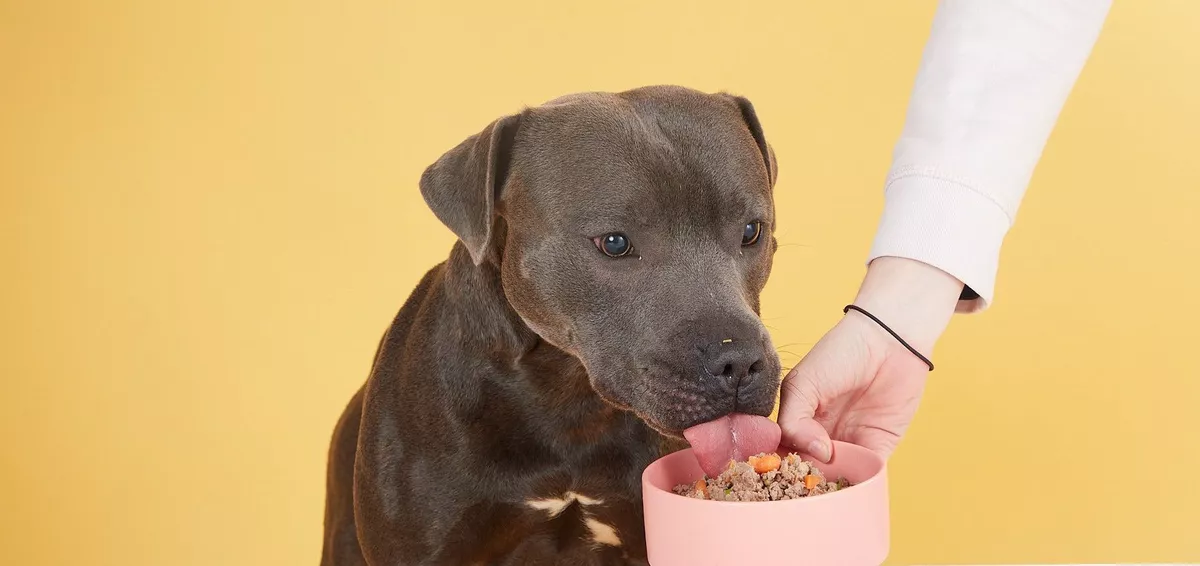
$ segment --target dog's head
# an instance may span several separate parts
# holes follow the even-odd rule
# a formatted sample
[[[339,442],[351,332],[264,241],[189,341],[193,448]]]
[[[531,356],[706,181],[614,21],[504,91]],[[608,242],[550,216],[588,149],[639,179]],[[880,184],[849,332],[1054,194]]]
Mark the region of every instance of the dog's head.
[[[421,177],[421,192],[434,213],[457,235],[476,263],[497,263],[511,308],[543,339],[582,360],[595,390],[610,403],[631,410],[660,431],[671,434],[734,412],[767,416],[775,405],[781,364],[758,314],[760,293],[767,280],[776,246],[772,190],[777,174],[775,159],[750,102],[742,97],[703,93],[679,87],[649,87],[616,94],[596,93],[573,95],[499,119],[440,158]]]

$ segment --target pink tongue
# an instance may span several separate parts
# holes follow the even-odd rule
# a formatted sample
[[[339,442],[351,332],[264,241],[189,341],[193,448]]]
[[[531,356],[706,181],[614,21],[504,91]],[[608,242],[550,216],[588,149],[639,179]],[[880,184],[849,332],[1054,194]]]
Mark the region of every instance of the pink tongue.
[[[684,436],[689,443],[702,468],[709,477],[715,477],[721,473],[731,460],[742,461],[758,453],[775,451],[778,447],[781,437],[781,429],[776,423],[765,417],[742,414],[733,414],[709,422],[694,426],[684,431]]]

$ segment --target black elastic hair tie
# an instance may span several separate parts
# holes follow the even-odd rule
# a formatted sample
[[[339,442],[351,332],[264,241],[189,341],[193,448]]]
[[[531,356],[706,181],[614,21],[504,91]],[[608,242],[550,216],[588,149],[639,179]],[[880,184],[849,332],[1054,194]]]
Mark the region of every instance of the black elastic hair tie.
[[[932,362],[909,344],[894,331],[872,314],[861,308],[855,305],[851,304],[842,309],[844,314],[848,313],[850,310],[854,310],[868,317],[889,333],[906,348],[929,367],[929,371],[933,372],[934,366]]]

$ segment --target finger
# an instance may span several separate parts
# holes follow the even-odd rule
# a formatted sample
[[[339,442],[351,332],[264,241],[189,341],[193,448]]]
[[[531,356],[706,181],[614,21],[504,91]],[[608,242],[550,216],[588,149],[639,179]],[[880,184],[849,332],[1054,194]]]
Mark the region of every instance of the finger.
[[[804,418],[795,422],[791,429],[783,428],[783,443],[787,446],[801,451],[815,458],[823,463],[828,463],[832,457],[832,444],[828,432],[812,418]]]
[[[786,376],[781,387],[781,395],[779,417],[779,424],[782,430],[782,442],[787,446],[803,451],[824,463],[828,463],[832,456],[832,443],[828,431],[814,418],[819,405],[820,396],[816,388],[816,382],[806,370],[804,360]]]

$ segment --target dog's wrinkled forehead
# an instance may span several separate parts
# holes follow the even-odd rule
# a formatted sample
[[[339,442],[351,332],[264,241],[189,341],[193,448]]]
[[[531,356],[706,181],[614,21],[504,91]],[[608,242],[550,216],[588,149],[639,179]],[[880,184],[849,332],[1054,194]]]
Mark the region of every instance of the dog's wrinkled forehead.
[[[638,90],[615,94],[593,93],[570,95],[526,111],[514,148],[512,175],[506,199],[511,203],[539,208],[549,220],[570,223],[646,223],[661,215],[717,219],[721,216],[771,221],[771,185],[765,159],[734,98],[671,88]]]

